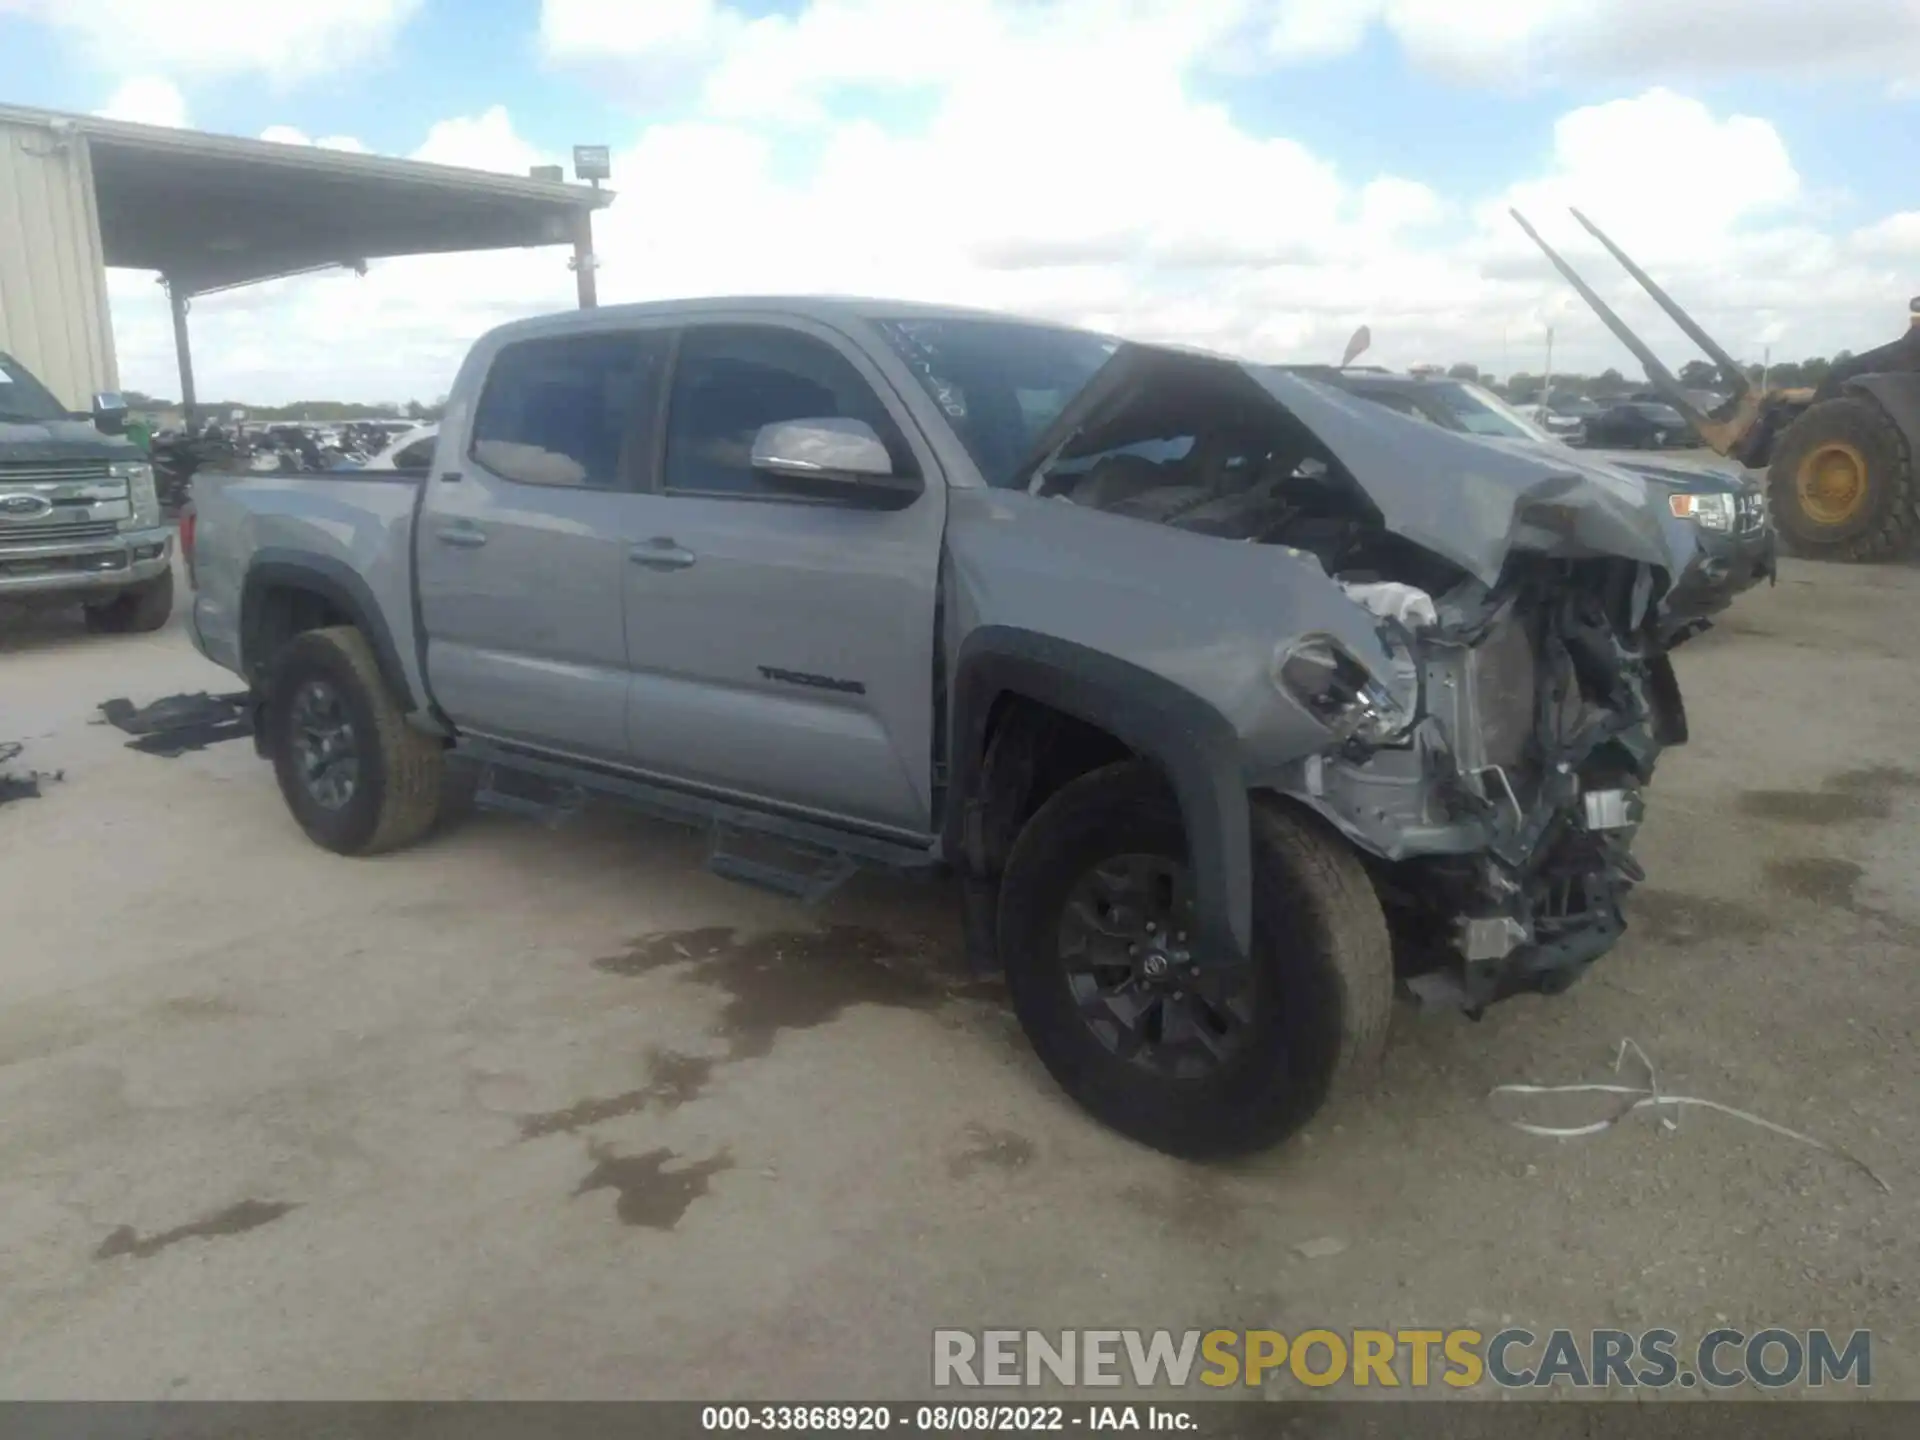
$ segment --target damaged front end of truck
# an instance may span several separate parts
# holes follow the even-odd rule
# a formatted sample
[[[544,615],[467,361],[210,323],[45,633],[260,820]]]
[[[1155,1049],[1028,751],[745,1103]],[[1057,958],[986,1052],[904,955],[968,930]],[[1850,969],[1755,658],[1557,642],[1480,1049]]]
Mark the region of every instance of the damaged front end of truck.
[[[1563,991],[1624,933],[1623,898],[1643,874],[1630,851],[1659,753],[1687,736],[1678,682],[1659,640],[1662,602],[1687,559],[1639,478],[1584,456],[1523,453],[1409,419],[1288,372],[1154,347],[1125,347],[1052,429],[1031,469],[1030,493],[1223,539],[1283,547],[1294,630],[1273,650],[1271,683],[1290,706],[1237,715],[1248,789],[1280,794],[1314,811],[1349,840],[1366,862],[1396,937],[1396,966],[1418,996],[1476,1012],[1507,995]],[[1186,437],[1184,454],[1154,449],[1175,434]]]

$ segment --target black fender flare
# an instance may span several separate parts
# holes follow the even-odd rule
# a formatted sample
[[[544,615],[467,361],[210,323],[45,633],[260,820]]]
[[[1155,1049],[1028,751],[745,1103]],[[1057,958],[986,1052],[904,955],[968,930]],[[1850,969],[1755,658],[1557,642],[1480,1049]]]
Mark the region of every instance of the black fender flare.
[[[1859,391],[1878,405],[1903,435],[1913,464],[1920,465],[1920,372],[1881,372],[1853,377],[1844,384],[1843,391]]]
[[[942,820],[946,854],[961,855],[964,805],[979,784],[993,703],[1003,694],[1018,694],[1108,731],[1137,754],[1159,766],[1172,786],[1183,817],[1194,875],[1199,953],[1244,960],[1250,955],[1253,895],[1250,808],[1238,738],[1231,724],[1213,705],[1173,682],[1133,664],[1076,643],[1016,627],[984,626],[965,636],[953,665],[950,773],[953,801]]]
[[[322,597],[365,635],[384,679],[407,712],[417,708],[401,660],[383,613],[367,582],[344,561],[328,556],[266,546],[255,553],[243,583],[240,610],[240,650],[242,667],[256,689],[263,683],[270,656],[262,652],[260,596],[270,589],[284,587],[308,591]]]

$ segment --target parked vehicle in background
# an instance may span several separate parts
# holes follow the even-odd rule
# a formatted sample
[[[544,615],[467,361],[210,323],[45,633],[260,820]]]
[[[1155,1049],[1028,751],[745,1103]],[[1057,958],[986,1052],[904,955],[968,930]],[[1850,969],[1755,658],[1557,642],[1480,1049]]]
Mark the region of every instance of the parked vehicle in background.
[[[71,414],[20,362],[0,351],[0,600],[42,605],[82,604],[89,629],[100,632],[153,631],[164,625],[172,608],[171,532],[164,524],[151,466],[145,453],[122,435],[127,406],[118,395],[96,395],[91,421]]]
[[[1908,331],[1898,339],[1832,366],[1818,389],[1767,389],[1755,385],[1741,366],[1592,222],[1575,209],[1572,213],[1714,363],[1732,396],[1717,410],[1699,405],[1650,349],[1515,210],[1510,212],[1551,262],[1640,361],[1657,391],[1672,401],[1707,446],[1747,467],[1767,471],[1771,506],[1788,541],[1802,554],[1845,560],[1879,560],[1903,555],[1920,542],[1920,490],[1915,458],[1920,452],[1920,296],[1910,301]]]
[[[1584,421],[1582,443],[1598,447],[1644,450],[1691,447],[1700,443],[1686,418],[1670,404],[1657,401],[1626,400],[1616,402]]]
[[[1567,414],[1549,404],[1535,404],[1527,406],[1518,407],[1525,416],[1547,434],[1570,443],[1577,443],[1584,433],[1584,424],[1580,417]]]
[[[1671,644],[1729,605],[1738,594],[1777,574],[1777,541],[1768,512],[1765,486],[1758,477],[1741,473],[1724,462],[1714,464],[1647,455],[1642,452],[1585,449],[1582,457],[1601,460],[1637,475],[1663,498],[1674,524],[1692,535],[1697,553],[1685,569],[1667,608]],[[1566,443],[1490,392],[1470,382],[1367,370],[1296,367],[1350,392],[1451,429],[1505,443],[1566,449]]]
[[[431,465],[440,425],[434,423],[415,427],[400,434],[381,450],[367,459],[361,468],[369,470],[424,470]]]
[[[1562,991],[1620,936],[1643,788],[1662,747],[1685,738],[1679,688],[1659,635],[1676,552],[1645,487],[1566,450],[1492,446],[1352,401],[1283,371],[1012,319],[902,304],[806,299],[609,307],[517,323],[482,337],[459,372],[430,470],[261,478],[203,473],[197,479],[195,643],[255,688],[261,740],[294,818],[318,845],[356,855],[407,844],[433,824],[448,752],[485,766],[482,800],[540,809],[598,792],[709,830],[717,872],[815,898],[859,865],[960,872],[971,957],[1004,972],[1022,1027],[1057,1080],[1097,1116],[1150,1144],[1185,1155],[1247,1149],[1287,1134],[1379,1060],[1396,976],[1473,1012],[1511,993]]]

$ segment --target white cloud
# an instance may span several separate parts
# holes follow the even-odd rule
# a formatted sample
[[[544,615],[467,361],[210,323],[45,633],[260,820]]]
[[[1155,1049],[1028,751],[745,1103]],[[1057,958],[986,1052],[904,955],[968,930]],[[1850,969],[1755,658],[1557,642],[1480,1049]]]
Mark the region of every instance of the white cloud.
[[[263,3],[257,0],[18,0],[9,0],[11,9],[70,34],[93,64],[111,71],[159,69],[185,76],[224,77],[254,74],[279,82],[295,82],[360,65],[385,53],[402,26],[420,7],[422,0],[327,0],[323,3]]]
[[[1293,61],[1320,60],[1356,49],[1376,24],[1391,34],[1416,62],[1453,78],[1483,83],[1600,78],[1635,80],[1668,76],[1706,76],[1745,72],[1876,75],[1895,83],[1920,81],[1920,8],[1910,0],[1825,0],[1815,11],[1799,0],[1485,0],[1273,0],[1268,45],[1274,56]]]
[[[155,76],[139,76],[124,81],[117,87],[104,106],[94,113],[108,119],[183,129],[189,124],[187,104],[179,89],[170,80]]]
[[[1535,369],[1551,323],[1558,368],[1591,371],[1634,364],[1506,216],[1518,204],[1676,366],[1693,352],[1565,212],[1576,204],[1606,228],[1737,353],[1815,354],[1879,343],[1900,322],[1920,218],[1903,214],[1843,235],[1819,228],[1819,197],[1841,177],[1802,171],[1765,118],[1722,113],[1673,88],[1636,89],[1560,117],[1547,164],[1487,193],[1442,192],[1440,175],[1349,173],[1285,134],[1255,133],[1193,83],[1277,13],[1259,0],[1021,0],[951,0],[936,14],[904,0],[818,0],[794,17],[747,18],[709,0],[630,6],[599,0],[548,0],[541,35],[549,66],[585,69],[634,97],[640,80],[680,86],[687,111],[613,135],[615,206],[595,218],[604,302],[724,293],[852,292],[986,306],[1272,358],[1335,359],[1356,323],[1370,323],[1380,364],[1467,360],[1492,370]],[[575,303],[564,248],[376,263],[368,277],[303,278],[202,300],[192,321],[204,392],[268,400],[324,394],[371,400],[431,396],[445,389],[468,342],[494,322]],[[515,174],[551,160],[496,106],[434,125],[415,157]],[[123,371],[137,388],[170,392],[171,350],[157,291],[116,283]],[[1543,46],[1570,12],[1559,0],[1542,0],[1523,37],[1498,30],[1499,8],[1455,0],[1463,36]],[[1326,47],[1379,13],[1418,19],[1421,0],[1359,1],[1293,31],[1295,48]],[[933,43],[900,47],[904,15]],[[906,90],[913,106],[874,105],[874,93]],[[299,144],[304,134],[275,126],[268,137]]]
[[[261,132],[259,139],[276,143],[309,146],[352,153],[368,153],[368,147],[355,137],[344,135],[324,136],[314,140],[296,127],[281,124],[269,126]]]

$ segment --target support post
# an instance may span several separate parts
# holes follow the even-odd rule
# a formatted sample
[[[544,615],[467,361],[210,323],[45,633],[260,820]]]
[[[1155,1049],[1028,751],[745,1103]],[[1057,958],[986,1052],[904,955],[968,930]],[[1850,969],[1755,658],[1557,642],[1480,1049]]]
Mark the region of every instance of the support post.
[[[591,210],[582,209],[576,212],[574,222],[574,252],[571,263],[576,275],[579,308],[585,309],[597,307],[596,258],[593,251]]]
[[[189,299],[170,277],[163,277],[170,303],[181,389],[184,424],[189,431],[193,428],[196,418],[196,398],[187,318]]]

